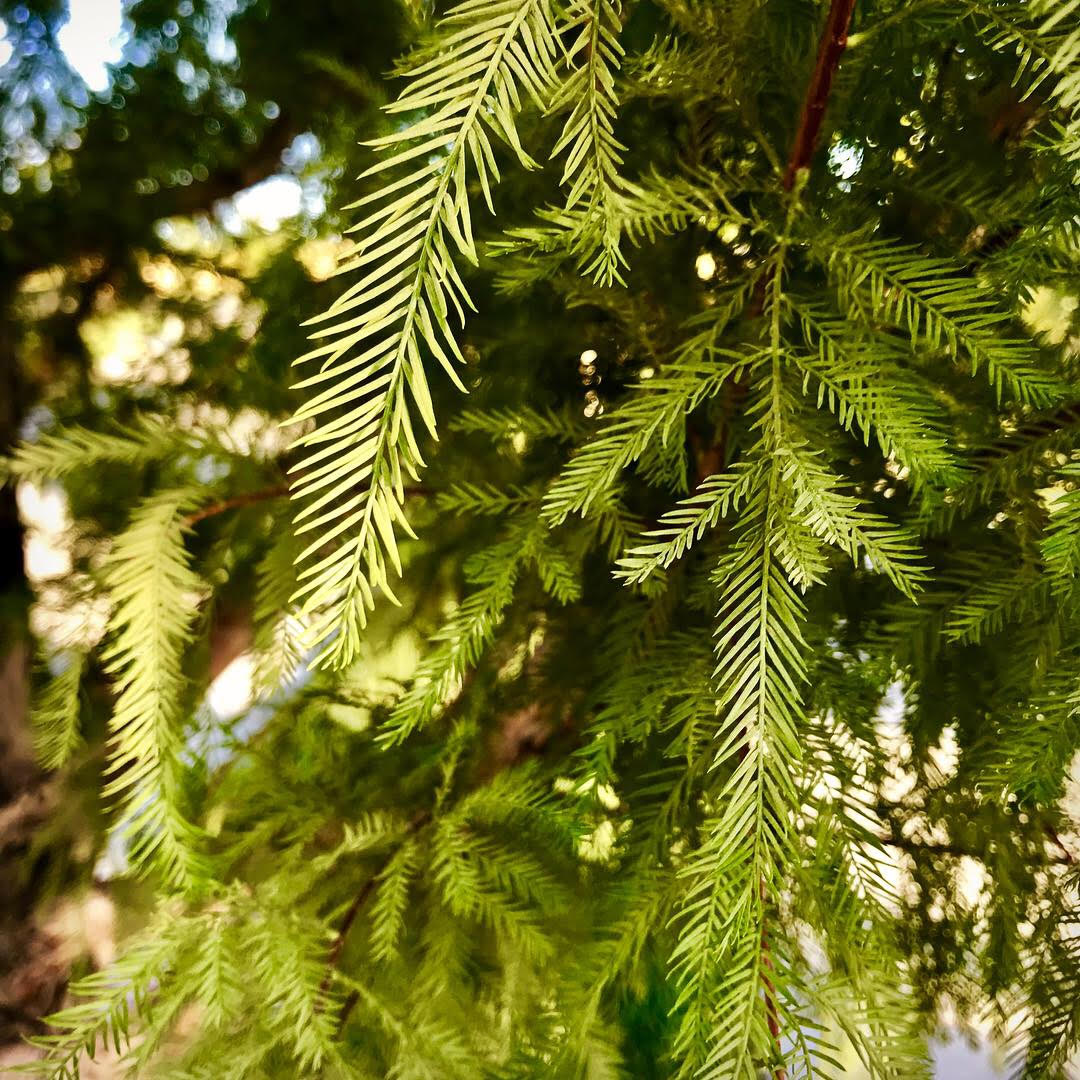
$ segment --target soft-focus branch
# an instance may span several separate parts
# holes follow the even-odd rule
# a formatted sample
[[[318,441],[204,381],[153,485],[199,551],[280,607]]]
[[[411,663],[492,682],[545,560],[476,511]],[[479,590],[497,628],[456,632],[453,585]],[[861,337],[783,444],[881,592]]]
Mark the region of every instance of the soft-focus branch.
[[[186,525],[192,525],[211,517],[216,516],[229,510],[259,503],[265,501],[287,496],[288,488],[285,484],[235,496],[210,504],[205,507],[186,516],[184,520]]]

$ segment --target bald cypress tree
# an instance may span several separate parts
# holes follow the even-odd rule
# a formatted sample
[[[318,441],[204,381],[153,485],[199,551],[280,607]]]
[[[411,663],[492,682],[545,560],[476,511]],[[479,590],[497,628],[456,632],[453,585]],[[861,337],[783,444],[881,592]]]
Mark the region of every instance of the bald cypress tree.
[[[112,966],[75,985],[35,1068],[49,1076],[76,1076],[84,1048],[119,1043],[139,1076],[595,1077],[928,1076],[928,1043],[949,1007],[962,1023],[985,1023],[1025,1077],[1064,1076],[1080,1034],[1080,854],[1068,802],[1080,740],[1080,538],[1077,281],[1080,234],[1080,9],[1075,2],[467,0],[419,22],[382,122],[361,130],[336,297],[311,319],[288,405],[262,414],[290,437],[239,447],[229,421],[181,425],[165,400],[121,427],[59,426],[24,443],[6,466],[13,480],[111,485],[123,517],[91,578],[108,618],[94,651],[59,657],[36,710],[42,753],[53,768],[79,753],[81,672],[100,663],[111,689],[103,796],[133,867],[159,889],[160,907]],[[258,706],[215,742],[205,707],[207,614],[225,587],[249,582]]]

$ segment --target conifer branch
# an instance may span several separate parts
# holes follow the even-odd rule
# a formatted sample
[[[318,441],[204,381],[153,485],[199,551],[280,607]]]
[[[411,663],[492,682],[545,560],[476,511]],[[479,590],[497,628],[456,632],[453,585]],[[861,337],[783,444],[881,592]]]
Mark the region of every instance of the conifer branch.
[[[492,182],[500,179],[489,132],[507,144],[525,168],[535,164],[522,146],[514,123],[523,93],[540,105],[552,86],[556,44],[547,0],[465,0],[446,15],[443,40],[412,63],[410,87],[387,111],[396,114],[435,111],[373,144],[391,155],[368,170],[366,177],[408,167],[407,173],[354,205],[375,207],[355,229],[362,237],[341,269],[362,271],[362,277],[315,324],[329,323],[312,336],[331,339],[296,362],[323,361],[319,372],[297,384],[301,388],[322,387],[295,413],[294,422],[316,420],[316,429],[301,435],[294,445],[307,448],[292,494],[304,504],[295,517],[299,532],[314,532],[317,538],[302,552],[297,599],[315,621],[311,636],[316,665],[344,666],[354,658],[378,589],[395,602],[388,572],[401,569],[396,532],[412,533],[404,512],[403,474],[416,479],[423,462],[410,415],[415,408],[432,438],[437,430],[422,352],[429,352],[459,389],[465,391],[455,367],[465,360],[449,324],[452,312],[462,321],[472,302],[454,265],[455,254],[476,263],[468,184],[470,170],[475,173],[490,211]]]
[[[376,870],[367,877],[343,914],[327,957],[327,969],[320,987],[320,994],[325,996],[331,987],[351,930],[364,907],[380,884],[381,877],[394,858],[400,846],[387,855]],[[517,764],[529,748],[521,743],[512,755],[499,759],[496,768],[485,777],[481,788],[475,790],[469,798],[475,801],[482,796],[484,787],[497,786],[503,774]],[[414,814],[404,831],[405,842],[435,822],[435,813],[428,809],[421,809]],[[347,996],[337,1019],[337,1032],[339,1037],[361,996],[355,989]],[[465,691],[464,687],[455,700],[454,704],[462,701]],[[498,802],[505,804],[505,794],[497,794]],[[513,804],[507,808],[513,813]]]
[[[105,795],[124,795],[124,829],[132,842],[132,854],[138,863],[157,860],[169,882],[192,888],[208,871],[200,850],[201,832],[186,819],[181,780],[183,657],[191,642],[201,582],[191,567],[184,543],[185,519],[199,498],[193,489],[174,489],[157,493],[138,506],[126,530],[116,539],[104,575],[114,607],[109,623],[113,638],[103,657],[107,672],[115,678],[117,698],[110,724],[110,763],[112,778],[105,788]]]
[[[618,177],[625,147],[614,137],[614,123],[618,106],[614,76],[624,52],[617,38],[621,25],[619,0],[577,0],[570,9],[566,29],[578,32],[566,55],[571,72],[553,98],[551,110],[572,109],[551,157],[569,151],[561,183],[569,188],[562,213],[557,220],[567,228],[566,245],[577,259],[582,272],[602,284],[624,283],[620,272],[627,262],[619,248],[624,219],[633,217],[621,204],[623,194],[633,190]]]
[[[393,856],[392,852],[386,858],[380,868],[366,879],[341,917],[336,933],[327,956],[327,971],[320,985],[320,993],[324,995],[328,993],[334,978],[334,969],[338,967],[351,929],[362,909],[377,887],[380,873]],[[410,820],[405,830],[406,836],[415,834],[431,821],[431,812],[427,810],[419,810]],[[348,1011],[343,1009],[338,1021],[338,1030],[342,1028],[348,1016]]]
[[[48,769],[58,769],[70,760],[82,743],[80,727],[81,685],[88,657],[84,651],[67,650],[53,661],[61,665],[61,670],[51,678],[41,693],[34,699],[31,714],[35,738],[35,748],[41,764]]]
[[[123,961],[75,989],[37,1072],[66,1079],[105,1037],[162,1080],[319,1073],[430,1077],[677,1074],[683,1080],[832,1075],[847,1048],[879,1080],[919,1080],[930,1073],[925,1034],[953,980],[993,1001],[1032,1075],[1063,1066],[1080,1042],[1070,768],[1080,750],[1080,411],[1072,407],[1078,313],[1070,292],[1080,240],[1075,179],[1080,0],[890,0],[878,22],[846,0],[820,1],[794,22],[754,4],[686,0],[463,0],[420,36],[367,176],[340,269],[356,278],[311,328],[289,509],[261,450],[238,451],[229,409],[248,386],[258,413],[275,413],[282,389],[235,370],[236,396],[210,403],[209,380],[154,390],[154,409],[179,392],[176,416],[100,430],[111,390],[70,427],[39,432],[0,467],[32,509],[44,482],[60,481],[75,517],[70,574],[41,586],[42,616],[56,599],[94,611],[33,707],[43,761],[58,766],[95,734],[93,680],[103,659],[117,704],[105,740],[133,864],[160,866],[173,899]],[[207,670],[200,610],[251,588],[254,708],[232,721],[187,676]],[[554,198],[533,226],[502,232],[503,271],[489,276],[473,219],[510,163],[510,207]],[[455,383],[475,348],[478,407],[449,422],[437,493],[416,485],[436,429],[435,368]],[[464,345],[457,327],[471,307],[463,263],[501,296]],[[523,135],[551,135],[560,167],[534,183]],[[408,562],[408,615],[367,618]],[[954,889],[964,855],[987,864],[977,909]],[[129,525],[109,542],[116,492],[130,487]],[[421,493],[433,536],[412,537],[410,497]],[[46,404],[57,418],[74,414],[59,379]],[[898,857],[914,871],[920,898],[894,878]],[[78,768],[50,779],[50,793],[94,770]],[[904,798],[882,801],[902,771]],[[775,77],[795,64],[808,84]]]

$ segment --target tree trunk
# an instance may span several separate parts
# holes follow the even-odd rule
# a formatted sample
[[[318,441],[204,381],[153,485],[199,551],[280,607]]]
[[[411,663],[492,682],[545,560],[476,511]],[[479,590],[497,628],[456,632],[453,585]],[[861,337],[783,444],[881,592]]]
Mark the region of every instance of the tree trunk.
[[[57,942],[39,926],[37,907],[39,888],[25,858],[35,834],[48,818],[55,800],[55,788],[36,766],[29,724],[29,701],[31,650],[27,621],[30,596],[23,555],[23,531],[13,487],[0,487],[0,1048],[40,1028],[40,1018],[58,1005],[66,980],[66,965],[58,961]],[[0,453],[7,453],[18,437],[27,397],[18,369],[5,302],[0,302]]]

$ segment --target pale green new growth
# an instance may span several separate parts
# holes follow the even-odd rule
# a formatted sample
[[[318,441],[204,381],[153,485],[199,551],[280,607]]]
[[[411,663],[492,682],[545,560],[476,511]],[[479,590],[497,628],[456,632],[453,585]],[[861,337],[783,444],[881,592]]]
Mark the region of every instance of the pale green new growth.
[[[50,1055],[25,1070],[63,1080],[79,1080],[82,1054],[110,1046],[136,1075],[144,1075],[182,1012],[195,1008],[204,1031],[234,1038],[246,1032],[239,1024],[247,1009],[246,1031],[252,1029],[251,1009],[269,1006],[256,1021],[251,1061],[236,1061],[245,1073],[285,1046],[300,1068],[310,1072],[340,1059],[333,1042],[335,997],[322,987],[325,938],[320,929],[287,908],[267,889],[253,896],[234,888],[214,897],[202,910],[186,913],[173,906],[163,906],[122,958],[110,966],[74,983],[70,989],[77,1002],[52,1017],[56,1033],[33,1040]],[[198,1046],[188,1049],[173,1067],[182,1075],[202,1067]]]
[[[33,1072],[59,1080],[80,1080],[80,1058],[85,1052],[94,1055],[95,1047],[111,1048],[120,1055],[129,1049],[132,1035],[132,1014],[152,1015],[150,1004],[159,981],[177,961],[189,959],[194,927],[189,920],[176,918],[176,912],[165,910],[153,923],[140,941],[129,943],[124,956],[108,968],[75,982],[69,990],[78,1001],[51,1017],[56,1033],[37,1040],[49,1056],[33,1066]]]
[[[145,464],[194,447],[199,440],[179,433],[160,419],[145,417],[129,428],[117,428],[115,433],[92,431],[74,426],[43,434],[37,441],[20,445],[13,457],[4,463],[4,470],[14,478],[39,482],[46,479],[59,479],[77,471],[112,463],[127,465]]]
[[[103,794],[122,797],[124,831],[130,838],[136,860],[155,860],[168,880],[185,887],[196,883],[205,871],[198,852],[199,832],[185,817],[180,776],[186,690],[183,661],[194,639],[194,627],[203,587],[185,548],[185,516],[197,506],[201,495],[193,489],[164,490],[148,498],[135,509],[128,527],[116,539],[104,571],[113,607],[109,622],[110,639],[102,657],[115,689],[116,701],[110,721],[109,780]]]
[[[315,536],[299,557],[303,564],[296,596],[315,623],[310,643],[319,649],[317,662],[341,666],[354,659],[377,589],[394,599],[388,575],[402,572],[396,534],[412,534],[404,513],[404,482],[424,465],[412,419],[417,413],[432,438],[436,428],[423,357],[428,351],[463,391],[454,363],[465,362],[450,327],[472,304],[454,264],[457,257],[476,262],[468,185],[474,175],[492,212],[491,185],[500,179],[491,137],[504,141],[526,167],[534,164],[519,142],[514,116],[526,95],[541,106],[551,90],[556,44],[546,0],[466,0],[447,15],[438,51],[420,54],[409,68],[409,88],[387,111],[394,115],[430,109],[424,118],[370,144],[389,154],[364,175],[387,174],[387,182],[353,206],[367,208],[367,216],[351,230],[360,236],[340,272],[359,272],[360,277],[316,323],[315,338],[330,338],[296,363],[320,362],[319,371],[297,385],[313,393],[294,416],[294,422],[317,421],[295,444],[306,452],[294,470],[293,495],[303,503],[295,518],[299,533]]]

